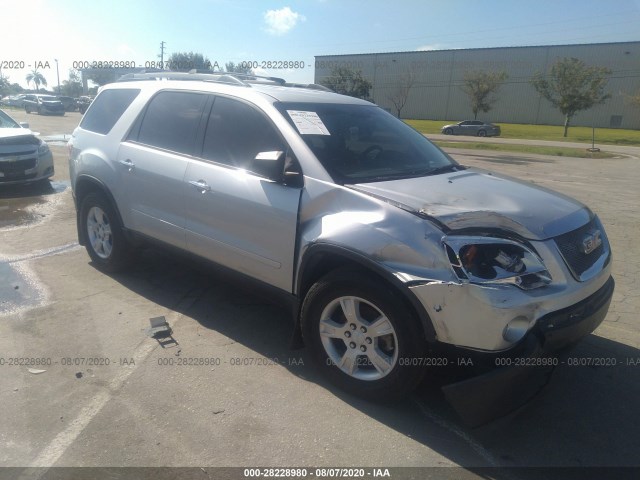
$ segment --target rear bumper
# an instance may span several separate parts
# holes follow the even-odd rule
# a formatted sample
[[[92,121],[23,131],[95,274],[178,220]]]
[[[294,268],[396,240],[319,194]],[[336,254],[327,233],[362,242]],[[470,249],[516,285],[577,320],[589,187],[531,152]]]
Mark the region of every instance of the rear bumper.
[[[584,300],[564,309],[548,314],[540,319],[534,329],[516,346],[509,350],[498,353],[458,349],[458,356],[472,361],[474,367],[479,373],[474,377],[443,387],[443,391],[447,399],[466,423],[472,426],[477,426],[510,413],[523,405],[540,392],[548,382],[555,367],[562,363],[560,356],[562,352],[569,349],[599,326],[606,316],[614,290],[615,282],[611,276],[603,287]]]

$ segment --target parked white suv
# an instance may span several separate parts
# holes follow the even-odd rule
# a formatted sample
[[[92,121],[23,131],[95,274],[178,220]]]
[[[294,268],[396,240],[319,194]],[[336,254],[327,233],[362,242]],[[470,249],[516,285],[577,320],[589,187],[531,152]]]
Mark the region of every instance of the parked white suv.
[[[523,366],[553,367],[557,363],[549,354],[572,344],[595,329],[605,317],[613,291],[610,248],[601,222],[587,207],[572,199],[528,183],[458,164],[419,133],[372,103],[309,87],[289,85],[280,80],[237,75],[161,73],[134,75],[102,88],[70,140],[70,170],[76,206],[79,238],[96,266],[108,272],[128,266],[135,246],[144,241],[160,242],[197,255],[271,290],[293,307],[296,327],[326,376],[342,388],[372,398],[395,398],[412,390],[422,378],[426,366],[437,366],[461,357],[493,367],[488,375],[455,385],[448,393],[462,402],[480,401],[469,397],[467,387],[487,377],[483,399],[491,399],[490,391],[505,391],[505,381],[534,385],[531,376],[540,369],[517,369]]]

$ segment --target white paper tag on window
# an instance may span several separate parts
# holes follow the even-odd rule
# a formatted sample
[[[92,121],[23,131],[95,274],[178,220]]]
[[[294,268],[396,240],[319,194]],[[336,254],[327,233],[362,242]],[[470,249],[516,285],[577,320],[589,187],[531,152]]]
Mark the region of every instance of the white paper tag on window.
[[[293,121],[296,127],[301,135],[330,135],[330,133],[316,112],[287,110],[287,112]]]

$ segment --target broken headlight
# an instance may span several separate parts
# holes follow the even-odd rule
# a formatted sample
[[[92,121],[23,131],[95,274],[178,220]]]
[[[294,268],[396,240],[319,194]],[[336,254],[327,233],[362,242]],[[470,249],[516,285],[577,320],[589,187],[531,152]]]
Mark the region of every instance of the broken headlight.
[[[483,284],[497,283],[504,284],[512,284],[526,290],[538,288],[551,283],[551,277],[542,261],[532,250],[521,244],[510,240],[488,237],[456,237],[452,236],[443,238],[443,243],[448,257],[455,274],[460,280]]]

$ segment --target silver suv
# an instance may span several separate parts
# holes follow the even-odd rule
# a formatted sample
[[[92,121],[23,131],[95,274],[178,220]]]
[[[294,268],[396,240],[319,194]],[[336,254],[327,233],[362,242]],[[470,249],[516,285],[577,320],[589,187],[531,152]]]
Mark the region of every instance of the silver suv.
[[[290,85],[278,79],[233,74],[136,74],[101,89],[69,141],[71,178],[76,205],[79,240],[96,266],[110,273],[127,266],[140,242],[154,241],[194,254],[266,288],[293,308],[296,329],[322,371],[338,386],[369,398],[396,398],[409,392],[419,383],[427,367],[451,364],[456,359],[474,363],[478,375],[449,392],[463,401],[469,401],[466,385],[484,384],[483,398],[505,389],[505,382],[529,383],[532,373],[518,368],[525,364],[552,368],[558,361],[551,354],[571,345],[595,329],[606,315],[613,290],[610,247],[601,222],[585,205],[565,196],[518,180],[458,164],[419,133],[372,103],[325,91],[319,86]]]

